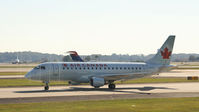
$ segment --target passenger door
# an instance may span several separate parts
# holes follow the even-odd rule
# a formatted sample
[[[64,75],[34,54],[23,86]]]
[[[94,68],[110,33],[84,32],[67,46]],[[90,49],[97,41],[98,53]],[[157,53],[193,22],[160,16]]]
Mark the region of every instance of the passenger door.
[[[57,64],[53,64],[53,78],[51,79],[55,80],[59,80],[60,75],[59,72],[59,65]]]

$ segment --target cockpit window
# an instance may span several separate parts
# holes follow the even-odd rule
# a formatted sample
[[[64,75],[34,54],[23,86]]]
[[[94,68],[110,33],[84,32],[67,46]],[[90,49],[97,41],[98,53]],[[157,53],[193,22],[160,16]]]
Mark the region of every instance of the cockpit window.
[[[45,66],[38,66],[33,69],[41,69],[45,70]]]
[[[41,66],[41,69],[45,69],[45,66]]]
[[[38,66],[33,69],[39,69],[39,66]]]

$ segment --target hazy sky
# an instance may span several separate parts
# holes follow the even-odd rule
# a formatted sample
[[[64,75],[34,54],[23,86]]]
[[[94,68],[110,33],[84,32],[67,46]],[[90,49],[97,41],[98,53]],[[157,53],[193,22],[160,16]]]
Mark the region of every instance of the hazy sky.
[[[71,50],[75,50],[79,52],[79,54],[110,54],[114,53],[121,54],[146,54],[155,53],[157,50],[163,43],[170,34],[176,35],[176,41],[174,49],[174,53],[199,53],[199,0],[0,0],[0,52],[21,51],[32,51],[48,53],[64,54],[64,52]]]

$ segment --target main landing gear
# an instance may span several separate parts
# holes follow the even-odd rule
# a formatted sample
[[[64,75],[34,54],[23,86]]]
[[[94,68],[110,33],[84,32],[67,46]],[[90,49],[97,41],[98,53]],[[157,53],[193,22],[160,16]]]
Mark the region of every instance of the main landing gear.
[[[109,81],[108,87],[110,88],[108,89],[115,89],[116,88],[116,84],[115,86],[114,81]]]
[[[48,83],[50,82],[43,82],[45,83],[44,90],[47,91],[49,90],[49,86]]]
[[[115,87],[115,84],[110,84],[108,85],[109,89],[115,89],[116,85]]]

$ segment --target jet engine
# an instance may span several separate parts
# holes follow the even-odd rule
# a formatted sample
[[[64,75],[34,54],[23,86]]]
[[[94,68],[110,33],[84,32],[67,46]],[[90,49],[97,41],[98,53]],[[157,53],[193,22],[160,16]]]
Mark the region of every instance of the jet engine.
[[[94,88],[99,88],[100,86],[104,86],[105,84],[104,78],[92,77],[90,81],[90,85],[96,87]]]

